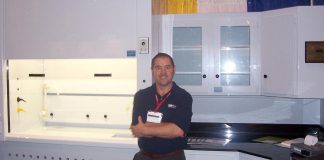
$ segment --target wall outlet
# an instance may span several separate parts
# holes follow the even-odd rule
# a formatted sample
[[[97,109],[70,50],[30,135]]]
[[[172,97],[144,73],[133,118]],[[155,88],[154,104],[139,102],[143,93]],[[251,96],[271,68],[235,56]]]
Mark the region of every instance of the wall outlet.
[[[147,37],[140,37],[138,41],[139,51],[140,54],[148,54],[149,52],[149,38]]]

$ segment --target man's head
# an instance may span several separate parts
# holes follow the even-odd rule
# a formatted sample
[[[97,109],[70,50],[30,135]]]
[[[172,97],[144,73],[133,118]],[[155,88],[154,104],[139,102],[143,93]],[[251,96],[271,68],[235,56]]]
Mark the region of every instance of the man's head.
[[[174,62],[171,56],[165,53],[158,53],[152,60],[151,65],[152,75],[157,85],[162,86],[167,86],[171,84],[172,84],[172,80],[175,73],[175,67]]]

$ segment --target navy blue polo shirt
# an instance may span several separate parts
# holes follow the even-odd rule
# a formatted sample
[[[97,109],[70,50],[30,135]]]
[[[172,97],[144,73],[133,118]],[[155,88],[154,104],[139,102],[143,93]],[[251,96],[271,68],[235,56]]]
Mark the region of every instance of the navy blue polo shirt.
[[[139,91],[135,94],[132,121],[132,125],[136,125],[138,122],[138,117],[140,114],[145,124],[147,117],[148,111],[153,111],[156,107],[156,100],[155,95],[157,95],[160,102],[164,98],[170,93],[165,102],[161,106],[158,111],[163,113],[162,122],[171,122],[175,124],[183,130],[185,134],[188,132],[191,120],[192,114],[192,97],[188,92],[181,88],[173,81],[173,86],[169,93],[166,94],[162,97],[157,93],[155,84],[145,89]],[[181,137],[170,139],[155,137],[148,138],[144,137],[140,137],[138,141],[139,148],[143,150],[148,152],[159,153],[166,153],[185,148],[187,143],[187,137]]]

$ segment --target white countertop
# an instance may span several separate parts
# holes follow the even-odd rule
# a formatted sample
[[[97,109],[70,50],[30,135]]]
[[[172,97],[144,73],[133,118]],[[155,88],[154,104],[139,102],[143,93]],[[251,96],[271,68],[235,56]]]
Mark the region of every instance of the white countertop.
[[[5,139],[7,141],[18,141],[31,142],[44,143],[65,144],[78,145],[95,146],[99,146],[119,148],[137,148],[137,138],[133,137],[129,129],[118,129],[96,128],[88,128],[66,127],[45,127],[41,128],[30,129],[25,131],[19,132],[13,132],[6,134]]]

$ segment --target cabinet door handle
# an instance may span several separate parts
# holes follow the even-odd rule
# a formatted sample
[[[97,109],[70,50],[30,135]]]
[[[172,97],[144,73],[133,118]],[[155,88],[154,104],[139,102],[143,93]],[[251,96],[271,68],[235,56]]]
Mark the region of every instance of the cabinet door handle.
[[[29,73],[29,77],[45,77],[45,74],[37,74]]]
[[[206,78],[207,76],[205,74],[201,77]]]
[[[265,80],[268,76],[266,74],[262,76],[265,78]]]
[[[216,74],[215,77],[218,78],[219,78],[219,74]]]
[[[112,74],[110,73],[96,73],[95,72],[94,77],[112,77]]]

